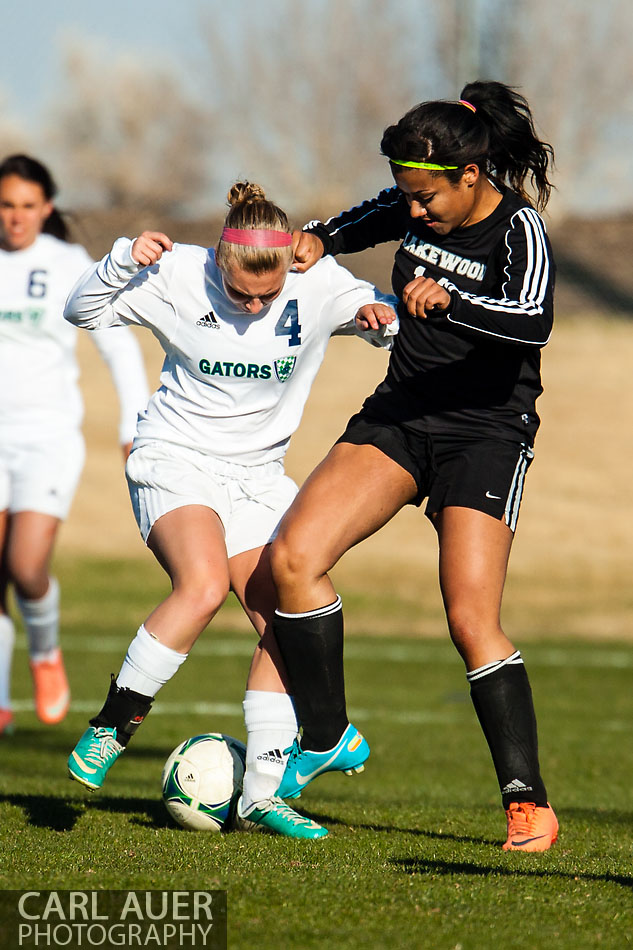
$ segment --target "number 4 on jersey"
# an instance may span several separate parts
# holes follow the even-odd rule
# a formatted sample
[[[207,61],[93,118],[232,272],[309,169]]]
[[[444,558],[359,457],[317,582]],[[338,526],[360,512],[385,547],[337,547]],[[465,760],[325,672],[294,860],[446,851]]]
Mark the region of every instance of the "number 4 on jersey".
[[[294,346],[301,345],[301,326],[299,322],[297,299],[288,302],[275,326],[275,336],[289,336],[288,346]]]

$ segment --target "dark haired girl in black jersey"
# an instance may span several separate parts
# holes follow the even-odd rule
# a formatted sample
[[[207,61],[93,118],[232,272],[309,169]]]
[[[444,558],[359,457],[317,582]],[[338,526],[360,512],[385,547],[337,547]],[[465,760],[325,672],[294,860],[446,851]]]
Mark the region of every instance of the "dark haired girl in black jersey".
[[[327,572],[348,549],[383,526],[406,504],[420,505],[426,497],[426,513],[438,533],[441,588],[451,637],[465,664],[473,702],[492,754],[509,826],[505,850],[545,851],[557,838],[558,825],[540,775],[532,696],[522,657],[500,627],[500,608],[508,560],[539,419],[534,405],[540,392],[540,348],[547,343],[552,328],[554,265],[543,221],[526,195],[525,184],[533,185],[539,209],[547,204],[552,148],[537,137],[527,101],[512,89],[498,82],[475,82],[464,87],[459,101],[422,102],[385,131],[380,148],[389,161],[396,186],[302,234],[295,257],[301,270],[325,254],[356,252],[381,242],[397,240],[392,280],[400,305],[401,326],[385,378],[301,490],[273,547],[273,567],[280,597],[275,630],[290,675],[303,728],[280,788],[281,796],[292,797],[322,771],[353,768],[354,761],[344,697],[342,609]]]

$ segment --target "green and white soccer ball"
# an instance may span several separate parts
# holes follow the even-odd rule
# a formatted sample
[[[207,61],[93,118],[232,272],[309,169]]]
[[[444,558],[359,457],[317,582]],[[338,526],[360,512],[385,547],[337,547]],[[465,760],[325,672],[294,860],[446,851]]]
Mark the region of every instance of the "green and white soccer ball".
[[[162,776],[162,792],[164,802],[170,814],[178,824],[187,829],[217,832],[230,829],[233,825],[237,802],[242,790],[242,782],[245,769],[246,746],[237,739],[220,733],[210,733],[196,736],[186,740],[174,749],[164,765]]]

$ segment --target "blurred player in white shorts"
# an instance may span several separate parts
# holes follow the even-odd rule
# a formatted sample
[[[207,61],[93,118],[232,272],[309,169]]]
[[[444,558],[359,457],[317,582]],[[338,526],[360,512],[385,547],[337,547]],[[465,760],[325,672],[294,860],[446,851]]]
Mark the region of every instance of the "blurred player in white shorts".
[[[286,215],[266,198],[259,186],[240,182],[229,191],[230,209],[216,250],[175,244],[161,232],[146,232],[134,241],[119,238],[109,255],[76,285],[67,302],[65,318],[89,329],[120,324],[138,324],[152,330],[166,352],[160,385],[142,416],[126,470],[136,517],[146,543],[172,581],[172,592],[141,624],[103,706],[68,758],[70,776],[92,789],[101,788],[107,772],[149,711],[155,695],[183,663],[196,640],[233,589],[260,638],[250,670],[244,706],[247,735],[246,774],[237,813],[249,823],[291,837],[318,838],[327,830],[289,808],[276,794],[298,725],[271,625],[276,599],[269,566],[269,544],[297,488],[284,473],[283,458],[332,335],[357,333],[378,345],[387,345],[397,326],[392,298],[382,297],[372,285],[357,279],[330,259],[305,274],[292,273],[292,237]]]
[[[71,430],[51,438],[43,435],[40,439],[22,445],[0,442],[0,511],[6,511],[10,516],[23,511],[32,511],[41,513],[62,521],[67,518],[81,473],[85,457],[84,441],[79,431]]]
[[[37,717],[48,725],[59,722],[67,712],[70,694],[59,644],[59,587],[56,579],[50,576],[49,567],[58,528],[68,514],[83,464],[82,403],[77,383],[79,371],[75,355],[77,331],[63,320],[62,311],[70,287],[93,262],[81,246],[68,243],[66,224],[52,202],[57,189],[46,167],[25,155],[13,155],[0,162],[0,542],[0,735],[14,729],[10,697],[10,675],[15,633],[7,605],[7,588],[12,585],[27,635]],[[119,435],[126,456],[135,433],[137,415],[147,402],[148,392],[140,349],[127,327],[97,333],[93,339],[111,372],[121,404]]]

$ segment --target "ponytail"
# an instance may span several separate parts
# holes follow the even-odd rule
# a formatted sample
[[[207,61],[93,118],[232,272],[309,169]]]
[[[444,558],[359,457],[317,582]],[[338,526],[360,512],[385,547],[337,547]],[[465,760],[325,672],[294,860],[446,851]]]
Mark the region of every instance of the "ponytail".
[[[477,82],[465,85],[460,97],[470,102],[476,108],[479,119],[487,125],[489,133],[488,159],[492,168],[501,181],[507,181],[512,189],[524,199],[529,200],[525,190],[525,183],[528,176],[537,196],[537,208],[542,209],[547,205],[552,187],[547,175],[549,166],[553,164],[554,154],[552,146],[538,138],[529,104],[525,98],[513,89],[499,82]]]

